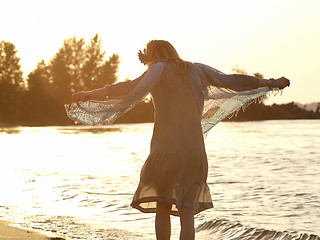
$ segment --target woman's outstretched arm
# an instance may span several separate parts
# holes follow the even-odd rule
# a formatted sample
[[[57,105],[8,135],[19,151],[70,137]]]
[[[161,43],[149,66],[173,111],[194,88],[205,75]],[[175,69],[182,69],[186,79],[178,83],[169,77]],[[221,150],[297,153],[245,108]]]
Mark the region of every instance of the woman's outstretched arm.
[[[274,80],[270,79],[262,79],[252,76],[245,75],[239,74],[225,74],[209,66],[202,64],[195,64],[200,68],[203,75],[209,85],[230,89],[236,91],[245,91],[263,87],[277,88],[282,89],[290,85],[290,81],[287,78],[283,77]]]
[[[238,91],[242,91],[249,90],[261,87],[265,87],[276,88],[282,89],[288,86],[290,86],[290,82],[287,78],[283,77],[276,79],[263,79],[251,76],[239,74],[232,74],[230,75],[226,75],[221,77],[226,79],[222,79],[221,83],[226,85],[230,89]]]
[[[78,103],[76,102],[83,101],[87,101],[91,99],[96,99],[115,98],[119,98],[124,95],[125,95],[133,89],[139,82],[143,77],[145,73],[141,75],[141,76],[134,80],[131,80],[110,85],[100,88],[89,91],[81,91],[73,94],[72,97],[72,101]]]

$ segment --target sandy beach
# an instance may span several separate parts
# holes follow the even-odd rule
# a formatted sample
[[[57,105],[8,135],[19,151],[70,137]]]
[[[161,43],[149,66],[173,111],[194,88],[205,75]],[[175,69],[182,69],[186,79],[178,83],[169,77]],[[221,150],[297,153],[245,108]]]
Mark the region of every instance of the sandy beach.
[[[62,240],[65,238],[57,237],[50,237],[34,231],[26,229],[18,228],[19,227],[10,226],[13,225],[9,222],[0,220],[0,240],[27,240],[31,240],[29,239],[36,240]]]

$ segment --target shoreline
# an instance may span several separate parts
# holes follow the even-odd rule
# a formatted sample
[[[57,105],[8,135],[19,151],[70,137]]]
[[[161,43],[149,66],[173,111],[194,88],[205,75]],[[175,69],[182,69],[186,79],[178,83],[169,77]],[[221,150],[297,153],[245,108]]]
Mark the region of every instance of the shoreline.
[[[137,124],[154,123],[153,121],[149,122],[150,121],[147,121],[143,122],[117,122],[110,124],[100,124],[96,125],[74,124],[36,124],[16,123],[11,124],[1,123],[0,121],[0,130],[5,128],[27,127],[65,127],[80,126],[95,127],[99,127],[117,125]],[[293,119],[256,119],[244,120],[240,120],[228,119],[228,118],[220,122],[253,122],[274,121],[302,121],[307,120],[316,121],[320,120],[320,118],[307,118],[303,119],[299,118]]]
[[[54,235],[42,233],[35,230],[16,226],[12,223],[8,221],[2,220],[0,220],[0,240],[5,240],[9,239],[18,240],[65,240],[65,238],[57,236],[52,236]]]

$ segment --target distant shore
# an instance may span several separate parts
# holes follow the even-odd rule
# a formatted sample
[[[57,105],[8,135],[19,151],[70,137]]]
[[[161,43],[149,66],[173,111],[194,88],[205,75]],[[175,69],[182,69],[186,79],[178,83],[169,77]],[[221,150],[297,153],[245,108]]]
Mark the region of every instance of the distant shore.
[[[285,104],[280,104],[266,105],[262,103],[255,103],[250,105],[245,111],[239,110],[238,113],[230,118],[227,117],[224,121],[249,121],[272,120],[284,120],[307,119],[320,119],[320,108],[319,110],[320,103],[312,103],[319,106],[314,110],[310,110],[307,105],[292,102]],[[66,116],[65,112],[59,114],[60,117],[56,119],[48,118],[45,116],[27,120],[22,118],[11,121],[0,121],[0,127],[5,128],[5,127],[22,126],[63,126],[74,125],[74,122]],[[146,101],[140,103],[134,108],[115,121],[115,123],[123,123],[127,124],[134,123],[149,123],[154,121],[154,109],[151,101]]]
[[[240,110],[236,116],[227,120],[234,121],[247,121],[270,120],[285,120],[308,119],[320,119],[320,113],[319,108],[314,110],[310,110],[302,105],[292,102],[285,104],[280,104],[266,105],[262,103],[258,104],[253,104],[248,107],[244,112]]]

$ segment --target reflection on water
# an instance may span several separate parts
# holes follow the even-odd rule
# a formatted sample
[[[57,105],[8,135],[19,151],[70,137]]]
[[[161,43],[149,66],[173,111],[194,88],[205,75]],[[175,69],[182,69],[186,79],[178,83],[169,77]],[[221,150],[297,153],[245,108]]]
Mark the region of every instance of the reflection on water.
[[[131,200],[139,179],[139,172],[148,154],[153,124],[133,124],[92,127],[82,126],[60,127],[29,127],[7,128],[0,130],[1,153],[2,164],[0,178],[1,205],[0,214],[3,218],[37,228],[64,233],[74,238],[81,236],[85,239],[154,239],[153,214],[143,214],[130,207]],[[216,208],[197,214],[196,221],[198,227],[197,237],[203,239],[232,239],[226,236],[234,235],[246,229],[247,235],[240,235],[239,239],[248,239],[258,229],[268,229],[268,239],[284,239],[284,231],[288,231],[293,236],[300,233],[319,234],[318,224],[320,217],[320,181],[318,174],[320,167],[320,120],[312,121],[270,121],[234,123],[230,122],[218,124],[209,134],[206,140],[206,145],[209,161],[209,170],[208,181]],[[179,236],[179,218],[173,217],[173,237]],[[278,230],[278,238],[273,237],[272,229]]]
[[[16,134],[20,133],[20,130],[15,128],[0,128],[0,135],[1,133],[8,134]]]
[[[108,132],[121,132],[123,128],[119,127],[98,127],[94,126],[84,127],[82,126],[81,128],[76,128],[78,129],[76,131],[75,132],[73,127],[58,128],[60,133],[71,134],[81,134],[85,133],[102,134]]]

